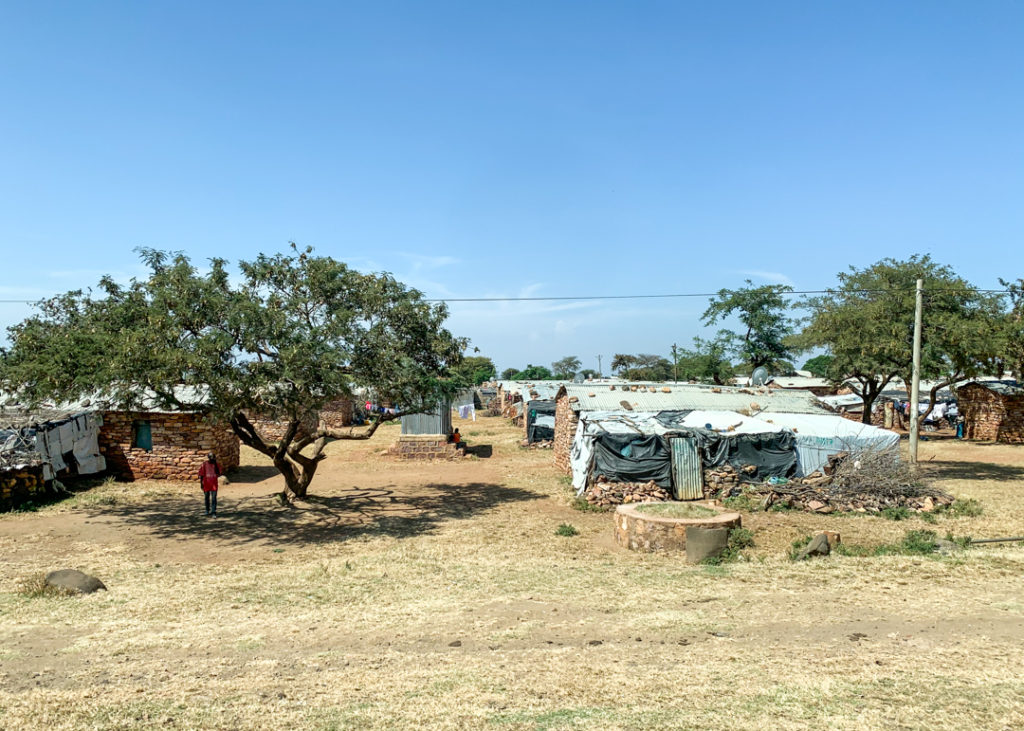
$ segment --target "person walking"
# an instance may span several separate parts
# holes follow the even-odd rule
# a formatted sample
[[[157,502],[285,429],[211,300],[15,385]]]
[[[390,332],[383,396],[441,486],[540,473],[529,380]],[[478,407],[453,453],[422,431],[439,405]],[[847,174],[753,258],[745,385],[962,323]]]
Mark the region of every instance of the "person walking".
[[[209,516],[216,517],[217,503],[218,480],[222,472],[214,453],[210,452],[207,457],[207,461],[202,464],[199,470],[198,474],[205,501],[206,513]]]

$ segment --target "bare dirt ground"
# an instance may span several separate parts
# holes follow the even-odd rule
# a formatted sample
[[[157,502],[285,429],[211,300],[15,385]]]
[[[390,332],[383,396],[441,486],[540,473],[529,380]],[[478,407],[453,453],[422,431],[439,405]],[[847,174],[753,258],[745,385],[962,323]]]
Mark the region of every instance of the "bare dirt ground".
[[[497,418],[461,426],[471,445],[491,445],[491,456],[452,463],[398,463],[380,455],[396,435],[390,428],[368,443],[334,442],[306,504],[290,509],[276,503],[280,480],[256,453],[244,453],[245,468],[220,493],[220,518],[206,519],[198,486],[156,482],[105,485],[35,512],[0,516],[0,728],[598,728],[1024,728],[1024,547],[981,546],[947,557],[832,557],[797,565],[785,558],[791,540],[819,529],[839,530],[845,542],[867,546],[898,540],[908,528],[982,537],[1024,535],[1024,448],[931,440],[921,449],[942,488],[982,502],[980,517],[939,518],[937,523],[783,513],[743,515],[758,544],[739,562],[720,567],[687,566],[677,555],[636,555],[614,545],[609,515],[573,510],[565,481],[551,467],[551,452],[518,449],[518,433]],[[104,579],[111,591],[73,598],[28,596],[19,591],[22,580],[56,568],[78,568]],[[579,536],[556,536],[560,523],[576,526]]]

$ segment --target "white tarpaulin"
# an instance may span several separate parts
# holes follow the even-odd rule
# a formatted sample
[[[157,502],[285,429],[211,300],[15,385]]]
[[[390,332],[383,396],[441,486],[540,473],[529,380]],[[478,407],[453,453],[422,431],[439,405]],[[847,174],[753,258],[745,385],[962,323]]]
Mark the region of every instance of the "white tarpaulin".
[[[899,437],[896,433],[833,415],[820,415],[780,413],[762,414],[755,418],[727,411],[654,412],[595,411],[581,413],[570,455],[573,487],[578,495],[586,489],[594,458],[594,441],[601,433],[649,435],[661,435],[684,428],[699,429],[711,424],[712,430],[724,435],[770,433],[786,430],[793,432],[796,438],[798,476],[811,474],[826,464],[830,455],[845,451],[898,448]]]
[[[838,416],[773,413],[764,417],[771,422],[794,432],[797,439],[798,476],[805,476],[818,470],[827,464],[829,456],[844,451],[851,452],[873,450],[898,449],[899,435],[891,431]]]
[[[597,435],[604,433],[620,434],[661,435],[682,429],[701,429],[711,425],[711,430],[726,434],[741,434],[772,433],[782,431],[783,427],[771,423],[764,418],[753,418],[735,412],[694,410],[687,412],[643,412],[603,411],[581,412],[570,456],[573,486],[577,494],[582,493],[586,488],[593,461],[595,439]]]

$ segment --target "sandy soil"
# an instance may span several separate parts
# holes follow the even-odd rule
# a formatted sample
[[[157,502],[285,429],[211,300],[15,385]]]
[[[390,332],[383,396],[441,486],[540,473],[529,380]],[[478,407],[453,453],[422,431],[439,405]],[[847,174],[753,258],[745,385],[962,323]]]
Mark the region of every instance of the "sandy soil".
[[[986,512],[974,518],[941,518],[939,523],[783,513],[744,515],[758,545],[739,562],[723,567],[689,567],[676,555],[636,555],[614,545],[609,515],[573,510],[565,481],[553,472],[550,451],[520,450],[516,432],[495,418],[462,427],[471,445],[488,445],[490,456],[451,463],[400,463],[381,455],[395,435],[393,429],[366,443],[333,443],[308,502],[292,509],[275,501],[281,481],[258,455],[246,450],[244,467],[220,493],[220,518],[206,518],[197,486],[153,482],[104,486],[36,512],[0,516],[0,726],[8,728],[397,728],[752,728],[1020,728],[1024,720],[1024,549],[1010,546],[979,547],[950,557],[831,558],[795,565],[784,557],[791,540],[819,529],[839,530],[844,541],[868,546],[895,540],[914,527],[974,536],[1024,535],[1024,449],[932,439],[921,449],[942,488],[981,501]],[[80,598],[30,597],[19,592],[20,582],[45,570],[77,567],[105,580],[111,590]],[[580,530],[573,539],[554,535],[561,522]]]

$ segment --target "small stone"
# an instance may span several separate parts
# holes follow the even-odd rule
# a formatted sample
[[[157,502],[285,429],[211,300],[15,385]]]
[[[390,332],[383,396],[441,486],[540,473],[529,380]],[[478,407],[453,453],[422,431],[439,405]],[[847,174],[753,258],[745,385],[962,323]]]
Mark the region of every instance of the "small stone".
[[[797,557],[797,560],[804,560],[813,556],[826,556],[830,554],[831,550],[827,536],[821,533],[814,537],[810,543],[803,549]]]

